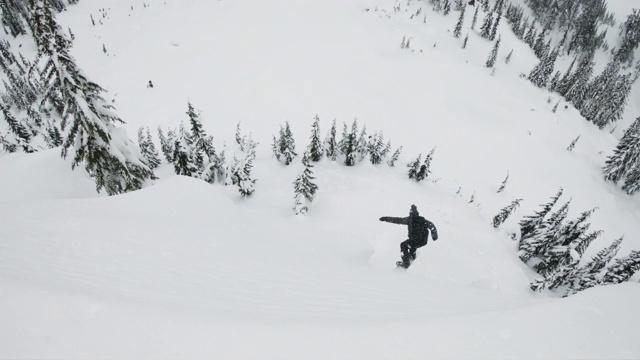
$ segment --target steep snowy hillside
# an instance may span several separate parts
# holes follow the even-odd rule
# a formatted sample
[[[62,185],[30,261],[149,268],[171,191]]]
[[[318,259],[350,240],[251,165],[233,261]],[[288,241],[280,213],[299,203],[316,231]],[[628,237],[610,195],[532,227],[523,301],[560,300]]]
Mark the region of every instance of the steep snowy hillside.
[[[473,8],[468,8],[461,39],[452,37],[458,11],[445,16],[426,8],[412,17],[423,2],[358,1],[200,1],[82,0],[57,18],[76,35],[72,54],[89,77],[106,89],[132,140],[141,126],[166,130],[187,121],[187,102],[200,111],[202,122],[218,149],[233,149],[237,124],[258,143],[254,170],[255,194],[243,199],[235,188],[175,174],[166,162],[156,172],[160,179],[142,190],[111,197],[96,193],[89,175],[59,157],[59,149],[0,157],[0,358],[137,358],[142,357],[295,358],[640,358],[635,328],[640,316],[635,308],[640,292],[638,281],[590,289],[562,300],[557,292],[532,293],[528,284],[539,276],[517,258],[517,243],[509,238],[522,217],[533,213],[562,187],[564,201],[572,199],[568,218],[598,206],[590,220],[593,228],[605,231],[584,254],[586,260],[625,234],[619,256],[640,248],[640,208],[637,195],[630,197],[602,179],[602,165],[619,138],[586,122],[573,107],[523,78],[538,62],[532,50],[515,37],[504,23],[498,30],[502,42],[494,72],[484,66],[493,44],[470,29]],[[273,157],[270,145],[280,126],[289,121],[300,155],[306,146],[317,113],[323,138],[336,118],[339,132],[356,119],[371,135],[378,130],[404,151],[395,167],[362,161],[351,168],[324,158],[312,168],[319,189],[306,216],[293,216],[293,182],[302,169],[299,157],[287,167]],[[381,216],[407,216],[411,203],[438,227],[439,239],[418,250],[418,258],[408,270],[396,269],[400,242],[406,239],[406,227],[378,221]],[[407,179],[405,164],[435,148],[431,174],[423,183]],[[501,208],[520,197],[524,202],[497,230],[490,223]],[[509,179],[504,192],[496,192],[508,173]],[[572,151],[565,150],[577,136],[581,138]],[[410,39],[410,47],[400,48],[403,39]],[[563,106],[551,112],[558,99]],[[504,59],[513,48],[511,62]]]

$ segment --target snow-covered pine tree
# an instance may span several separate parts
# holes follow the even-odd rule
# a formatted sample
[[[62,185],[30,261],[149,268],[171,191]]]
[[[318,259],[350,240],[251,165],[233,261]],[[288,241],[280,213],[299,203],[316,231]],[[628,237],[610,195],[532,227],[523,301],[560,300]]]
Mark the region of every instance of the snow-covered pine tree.
[[[617,146],[612,155],[607,158],[604,168],[604,178],[615,183],[623,179],[631,173],[635,169],[640,167],[640,117],[638,117],[626,131]]]
[[[241,196],[248,197],[255,192],[254,186],[257,180],[252,178],[253,162],[256,156],[256,149],[257,143],[253,142],[250,136],[248,137],[243,137],[244,150],[243,150],[243,156],[238,160],[234,155],[234,163],[229,173],[233,185],[236,185]]]
[[[35,151],[29,143],[31,139],[32,134],[28,127],[21,122],[17,120],[0,98],[0,109],[4,116],[5,121],[9,125],[9,129],[13,135],[11,140],[8,136],[3,136],[3,146],[6,152],[14,152],[19,148],[25,152],[30,153]]]
[[[449,14],[451,10],[451,4],[449,0],[444,0],[443,7],[443,13],[445,16]]]
[[[295,140],[293,137],[288,121],[286,121],[284,127],[280,125],[279,135],[277,139],[274,135],[273,140],[272,147],[274,154],[278,160],[278,161],[282,161],[285,165],[289,165],[297,155],[295,151]]]
[[[547,252],[539,256],[540,261],[533,267],[537,272],[547,277],[557,272],[561,271],[563,267],[573,263],[577,265],[577,263],[589,244],[593,239],[589,238],[585,238],[586,233],[590,226],[586,221],[596,209],[583,212],[577,219],[567,222],[560,231]]]
[[[356,150],[358,161],[360,161],[364,159],[368,154],[368,148],[369,138],[367,134],[366,124],[365,123],[356,143]]]
[[[476,6],[472,20],[471,29],[473,30],[475,27],[477,22],[479,6]]]
[[[560,72],[558,71],[556,71],[554,75],[549,82],[547,89],[551,92],[554,92],[556,89],[560,80]]]
[[[532,48],[533,48],[535,44],[535,40],[537,36],[537,32],[535,24],[536,24],[535,19],[531,24],[524,38],[524,42],[530,46]]]
[[[572,71],[576,61],[576,60],[575,56],[574,58],[562,77],[557,84],[556,88],[555,86],[555,91],[556,91],[563,96],[566,94],[569,89],[571,85],[569,82],[570,80],[573,76]]]
[[[374,166],[380,164],[389,152],[391,147],[390,142],[385,145],[383,136],[382,132],[376,132],[370,139],[368,146],[368,150],[370,161]]]
[[[344,163],[348,166],[355,166],[357,159],[357,154],[358,140],[357,142],[358,126],[357,119],[354,119],[350,133],[347,129],[347,125],[345,123],[344,126],[343,137],[340,142],[340,150],[341,154],[345,157]]]
[[[544,50],[545,46],[546,32],[544,29],[537,35],[533,48],[534,52],[537,57],[542,60],[546,55],[546,53]]]
[[[564,296],[566,297],[595,286],[599,285],[601,282],[601,278],[600,274],[607,266],[616,255],[619,249],[624,237],[621,237],[616,240],[608,247],[598,252],[594,258],[578,269],[574,280],[569,284],[569,288]]]
[[[392,154],[391,158],[387,161],[388,166],[391,167],[395,167],[395,164],[399,158],[400,155],[402,151],[403,146],[401,146]]]
[[[407,174],[409,178],[409,179],[413,179],[417,181],[419,181],[422,179],[418,179],[418,175],[420,172],[421,167],[425,165],[422,164],[422,154],[418,154],[420,155],[414,161],[407,164],[407,166],[409,169]]]
[[[151,169],[157,168],[161,162],[159,158],[159,155],[152,138],[151,139],[150,131],[148,127],[140,127],[138,131],[138,143],[141,151],[141,155],[145,158]]]
[[[308,213],[308,206],[313,200],[314,196],[319,187],[313,182],[314,178],[312,170],[313,166],[310,162],[310,153],[304,152],[302,160],[302,164],[304,167],[303,171],[298,176],[294,182],[294,198],[295,200],[294,211],[296,215]]]
[[[164,156],[168,163],[172,164],[174,161],[173,155],[175,150],[175,144],[176,136],[175,131],[169,129],[165,138],[165,136],[161,128],[162,127],[158,127],[158,135],[161,147],[161,150]]]
[[[488,13],[485,17],[483,21],[483,23],[480,30],[481,30],[480,35],[484,38],[490,39],[491,31],[493,24],[493,13]]]
[[[510,63],[512,56],[513,52],[513,48],[509,53],[505,59],[505,63],[508,64]]]
[[[467,45],[469,37],[469,34],[467,34],[464,39],[463,42],[462,49],[465,49]]]
[[[608,285],[609,284],[618,284],[629,280],[640,268],[640,251],[632,251],[629,255],[625,257],[616,259],[612,264],[608,266],[602,280],[602,284]]]
[[[553,72],[556,59],[557,59],[558,54],[557,50],[554,50],[546,56],[533,68],[528,77],[529,80],[535,85],[542,88],[546,87],[550,77]]]
[[[194,177],[199,177],[200,168],[196,162],[198,160],[194,157],[192,137],[190,133],[184,128],[184,124],[181,122],[179,129],[178,134],[173,147],[174,151],[172,156],[173,160],[174,170],[177,175],[180,175]]]
[[[337,158],[338,152],[339,151],[338,144],[336,140],[337,129],[336,128],[336,119],[334,119],[332,125],[328,134],[324,141],[324,150],[327,158],[334,162]]]
[[[558,210],[550,215],[549,219],[543,221],[531,238],[521,241],[520,246],[520,257],[523,262],[527,263],[531,259],[535,257],[536,258],[532,265],[534,266],[544,258],[548,251],[556,245],[563,229],[563,223],[567,216],[568,212],[568,209],[571,199]]]
[[[0,1],[1,19],[2,23],[4,26],[5,33],[9,34],[15,38],[21,35],[27,35],[26,28],[23,19],[27,13],[26,2],[22,1],[8,1],[4,0]]]
[[[116,114],[112,105],[105,101],[102,94],[105,90],[95,83],[89,80],[83,71],[78,67],[70,54],[71,42],[55,20],[48,1],[31,0],[30,7],[32,14],[31,18],[33,35],[38,48],[39,59],[46,59],[41,75],[45,89],[44,103],[63,106],[58,115],[62,117],[61,129],[65,132],[62,148],[62,158],[71,155],[73,169],[83,163],[89,175],[96,181],[96,191],[104,190],[110,195],[140,189],[145,181],[156,177],[125,133],[116,128],[116,123],[125,123]]]
[[[459,38],[461,35],[461,33],[464,21],[465,12],[466,6],[463,5],[461,9],[460,14],[453,33],[454,37]]]
[[[588,88],[589,80],[591,77],[595,63],[593,60],[595,52],[587,52],[581,57],[576,70],[568,82],[570,84],[565,94],[560,93],[580,111],[586,99],[586,93]]]
[[[633,9],[631,14],[627,18],[625,22],[622,26],[622,35],[621,44],[615,55],[614,60],[622,64],[625,63],[631,63],[634,58],[634,52],[640,42],[640,11],[637,9]]]
[[[575,147],[576,144],[580,137],[581,136],[577,136],[570,144],[567,148],[568,151],[572,151]]]
[[[622,188],[627,194],[631,195],[640,190],[640,165],[636,165],[627,175],[623,184]]]
[[[497,57],[501,40],[501,36],[498,36],[498,38],[495,43],[493,48],[485,64],[486,68],[492,68],[495,64]]]
[[[520,236],[520,240],[521,242],[532,236],[542,224],[546,216],[551,210],[555,205],[561,196],[564,190],[561,187],[554,197],[551,198],[551,201],[545,204],[541,205],[542,209],[534,213],[534,215],[525,216],[519,223],[521,235]]]
[[[497,10],[497,15],[495,20],[492,25],[491,30],[489,37],[491,41],[495,40],[495,39],[497,32],[498,26],[499,26],[502,15],[502,7],[500,6]],[[499,0],[498,1],[497,6],[500,2],[500,0]]]
[[[319,118],[316,114],[312,127],[310,143],[308,147],[309,159],[314,162],[318,162],[322,158],[323,154],[322,144],[320,138]]]
[[[493,224],[494,228],[497,228],[506,221],[506,220],[517,208],[520,204],[522,200],[523,199],[515,199],[511,204],[500,210],[500,211],[493,219]]]
[[[507,184],[507,182],[509,178],[509,172],[508,172],[505,178],[501,184],[498,190],[497,189],[497,193],[501,193],[505,188]]]
[[[423,166],[421,167],[416,180],[418,181],[422,180],[427,178],[431,172],[430,168],[432,163],[435,150],[434,146],[425,158]],[[418,178],[421,180],[417,180]]]

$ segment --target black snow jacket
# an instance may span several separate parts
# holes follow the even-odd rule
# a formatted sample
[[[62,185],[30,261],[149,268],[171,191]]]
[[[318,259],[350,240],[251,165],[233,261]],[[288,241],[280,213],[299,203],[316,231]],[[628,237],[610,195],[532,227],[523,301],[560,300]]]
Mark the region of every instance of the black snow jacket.
[[[381,217],[379,221],[383,221],[396,224],[408,225],[408,237],[410,241],[421,244],[426,244],[428,239],[429,231],[430,231],[434,241],[438,239],[437,229],[433,223],[421,216],[417,215],[412,215],[403,218],[395,217]]]

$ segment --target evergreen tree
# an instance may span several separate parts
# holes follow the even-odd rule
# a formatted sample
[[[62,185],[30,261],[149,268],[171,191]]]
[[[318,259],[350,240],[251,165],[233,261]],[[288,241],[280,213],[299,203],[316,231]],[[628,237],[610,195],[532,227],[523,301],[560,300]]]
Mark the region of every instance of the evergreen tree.
[[[368,147],[369,139],[367,134],[366,125],[365,123],[356,143],[356,152],[358,156],[358,160],[360,161],[364,159],[368,154]]]
[[[505,189],[507,182],[509,178],[509,173],[507,173],[507,174],[501,185],[498,190],[497,193],[501,193]]]
[[[602,284],[618,284],[629,280],[640,268],[640,251],[632,251],[629,255],[623,258],[616,259],[613,264],[608,266],[602,280]]]
[[[380,164],[389,152],[391,148],[390,142],[384,143],[384,138],[382,132],[378,133],[375,133],[371,138],[368,145],[368,151],[370,158],[370,162],[374,165]]]
[[[616,240],[608,247],[602,250],[593,258],[583,266],[578,269],[574,281],[570,285],[565,296],[569,296],[581,291],[598,285],[601,283],[600,274],[603,269],[607,267],[607,266],[616,255],[619,250],[623,237],[621,237]]]
[[[534,52],[539,59],[543,59],[546,55],[545,50],[544,52],[545,46],[545,39],[546,31],[543,29],[538,35],[535,40],[533,48]]]
[[[389,167],[394,167],[395,165],[395,164],[399,158],[400,155],[403,147],[401,145],[392,155],[390,160],[387,163]]]
[[[509,205],[501,210],[493,219],[493,224],[494,228],[498,228],[515,210],[520,204],[521,200],[523,199],[516,199]]]
[[[295,141],[292,134],[288,121],[286,121],[284,128],[281,124],[278,138],[273,137],[273,141],[272,148],[275,155],[278,160],[284,162],[285,165],[289,165],[292,161],[297,155],[295,151]]]
[[[534,235],[544,221],[544,219],[546,216],[557,202],[561,196],[564,190],[561,187],[554,197],[552,197],[550,202],[542,205],[542,209],[529,216],[525,216],[519,223],[521,235],[520,240],[521,242]]]
[[[334,161],[337,159],[338,151],[339,151],[338,144],[336,140],[336,135],[337,131],[336,126],[336,120],[334,119],[330,130],[324,142],[324,147],[326,156],[332,161]]]
[[[488,13],[485,17],[483,21],[483,23],[481,27],[481,31],[480,35],[484,38],[490,39],[491,31],[493,23],[493,15],[492,13]]]
[[[248,197],[255,192],[254,186],[257,180],[252,178],[253,161],[255,160],[257,143],[254,143],[249,136],[249,138],[243,141],[244,145],[243,156],[238,160],[234,155],[234,163],[230,171],[229,171],[231,179],[233,185],[236,185],[241,196]]]
[[[444,10],[443,13],[445,16],[449,14],[451,10],[451,5],[449,0],[444,0],[443,9]]]
[[[433,160],[433,156],[435,151],[435,146],[426,157],[424,161],[424,163],[421,167],[416,180],[419,181],[427,178],[431,172],[430,167]]]
[[[476,25],[477,21],[479,6],[477,6],[474,13],[472,20],[471,29],[474,29]]]
[[[460,15],[457,22],[453,33],[454,37],[459,38],[461,35],[461,33],[464,21],[465,12],[466,6],[463,5],[460,12]]]
[[[178,134],[173,147],[174,151],[172,156],[175,174],[193,177],[199,177],[200,167],[194,154],[192,138],[191,134],[184,128],[184,124],[181,123]]]
[[[306,151],[303,155],[302,163],[304,167],[303,171],[296,179],[293,184],[294,184],[295,203],[294,207],[295,215],[308,213],[308,204],[312,202],[315,194],[319,187],[313,182],[314,179],[312,171],[313,166],[310,162],[309,155]]]
[[[560,72],[558,71],[556,71],[554,75],[551,79],[548,86],[548,90],[551,92],[555,91],[558,85],[558,83],[560,80]]]
[[[489,68],[493,67],[495,64],[497,57],[501,40],[500,36],[499,36],[495,43],[493,48],[485,64],[486,67]]]
[[[161,146],[161,150],[164,156],[168,163],[173,163],[174,161],[173,155],[175,150],[175,144],[176,136],[175,131],[169,129],[166,138],[160,127],[158,127],[158,135],[160,142]]]
[[[505,59],[505,63],[508,64],[510,63],[512,56],[513,52],[513,48],[509,53]]]
[[[322,144],[320,138],[319,118],[317,114],[312,125],[311,139],[310,143],[308,147],[309,157],[311,161],[316,162],[320,161],[322,157],[323,153]]]
[[[535,85],[539,87],[546,87],[549,78],[553,72],[556,59],[558,54],[557,50],[553,50],[550,54],[546,56],[533,68],[528,77],[529,80]]]
[[[469,37],[469,35],[467,34],[464,39],[463,42],[462,49],[465,49],[467,45]]]
[[[613,154],[607,158],[604,169],[605,180],[609,180],[616,183],[630,174],[631,172],[640,167],[640,117],[638,117],[626,131],[615,149]]]
[[[575,27],[574,34],[569,44],[569,51],[576,50],[579,52],[590,51],[595,51],[600,44],[597,34],[597,30],[599,25],[599,20],[606,12],[606,4],[605,0],[585,0],[583,3],[582,11],[574,23]]]
[[[53,17],[50,6],[47,2],[31,0],[32,16],[32,31],[38,47],[39,58],[47,59],[40,76],[44,80],[45,100],[55,108],[62,110],[59,114],[62,118],[61,128],[65,132],[61,155],[65,158],[71,154],[73,168],[83,163],[89,175],[95,180],[97,191],[106,190],[107,194],[113,195],[141,188],[146,179],[156,179],[152,171],[134,149],[134,144],[121,132],[117,131],[115,124],[124,122],[116,115],[113,107],[100,95],[105,91],[99,85],[89,80],[82,70],[78,68],[69,52],[71,43]]]
[[[576,144],[580,137],[579,135],[577,138],[575,138],[567,148],[568,151],[572,151],[575,147]]]
[[[412,162],[407,164],[408,169],[409,167],[408,175],[409,179],[413,179],[417,181],[423,180],[418,177],[418,175],[420,172],[422,166],[424,166],[422,163],[422,154],[419,154],[415,161]]]
[[[621,63],[631,63],[633,60],[635,50],[640,42],[640,11],[637,9],[633,9],[632,14],[629,15],[623,25],[622,32],[622,37],[621,44],[616,53],[614,59],[614,61]]]
[[[20,148],[25,152],[29,153],[34,152],[34,150],[29,143],[32,135],[28,128],[14,117],[13,115],[4,104],[0,100],[0,109],[4,116],[5,121],[9,125],[8,128],[14,136],[13,135],[14,141],[9,140],[6,136],[3,138],[5,147],[8,152],[13,152]]]
[[[528,263],[532,258],[536,258],[537,263],[552,247],[554,247],[562,229],[562,223],[567,215],[569,201],[556,212],[551,215],[548,219],[543,221],[533,234],[525,239],[521,239],[519,249],[519,257],[523,262]]]
[[[357,119],[354,119],[350,133],[347,129],[346,123],[344,125],[343,136],[340,143],[340,151],[345,157],[344,163],[348,166],[355,166],[357,159],[357,151],[358,143],[357,138],[358,128]]]
[[[536,39],[537,31],[535,25],[535,20],[534,20],[529,28],[529,29],[526,34],[524,39],[525,43],[529,45],[532,49],[534,47],[535,39]]]
[[[623,184],[622,188],[627,194],[631,195],[640,190],[640,165],[636,165],[627,175]]]
[[[151,137],[149,127],[146,128],[146,134],[144,127],[140,127],[138,131],[138,144],[141,150],[141,154],[144,158],[149,166],[152,170],[158,167],[160,163],[159,155]]]
[[[497,15],[495,20],[492,25],[491,30],[489,37],[489,38],[491,41],[495,40],[495,35],[496,37],[498,27],[502,16],[502,8],[500,7],[497,12]],[[498,1],[497,5],[499,3]]]
[[[586,99],[586,95],[588,83],[593,72],[594,60],[593,62],[594,52],[588,52],[582,55],[579,62],[576,70],[573,74],[567,81],[566,92],[560,94],[564,96],[566,100],[572,103],[577,109],[581,109]]]
[[[548,247],[548,251],[539,255],[539,262],[533,267],[537,272],[547,277],[553,274],[561,271],[564,266],[576,266],[588,245],[599,235],[596,231],[593,238],[593,233],[585,237],[586,233],[590,226],[586,221],[596,209],[583,212],[577,219],[570,221],[563,225],[556,238],[550,239],[551,243]]]

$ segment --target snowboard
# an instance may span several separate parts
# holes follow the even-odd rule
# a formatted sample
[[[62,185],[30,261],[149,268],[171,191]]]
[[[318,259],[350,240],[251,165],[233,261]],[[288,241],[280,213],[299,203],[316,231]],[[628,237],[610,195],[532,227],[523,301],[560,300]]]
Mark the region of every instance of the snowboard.
[[[416,258],[416,256],[413,256],[409,258],[409,262],[407,263],[401,260],[402,261],[397,261],[396,264],[397,267],[406,269],[410,267],[413,262]]]

